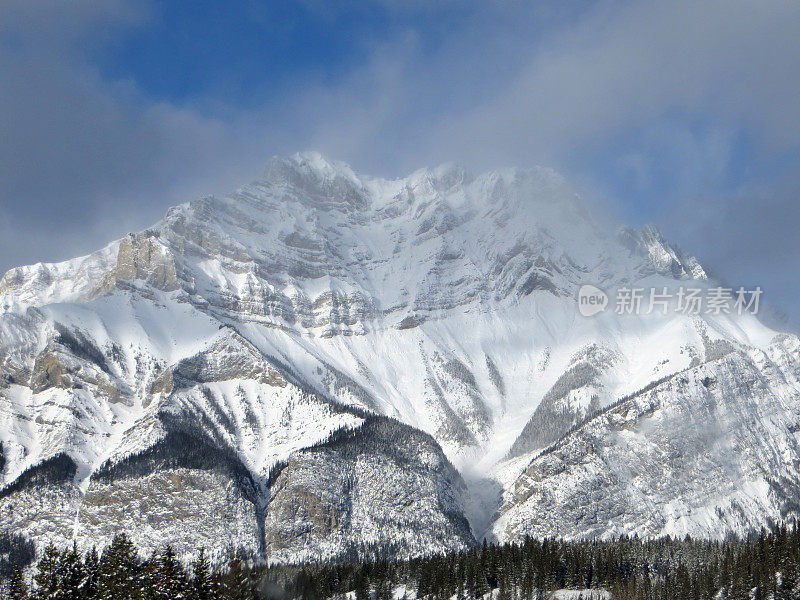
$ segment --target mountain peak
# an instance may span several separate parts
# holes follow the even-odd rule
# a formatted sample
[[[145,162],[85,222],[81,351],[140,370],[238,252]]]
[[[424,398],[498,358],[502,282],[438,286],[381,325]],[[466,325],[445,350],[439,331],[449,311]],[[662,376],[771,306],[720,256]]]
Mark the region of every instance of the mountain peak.
[[[677,246],[670,243],[658,228],[653,224],[646,224],[639,233],[629,228],[623,227],[621,231],[621,237],[624,243],[631,249],[648,258],[657,269],[662,272],[668,272],[677,278],[687,277],[693,279],[707,279],[708,275],[703,267],[695,257],[686,253]]]
[[[0,281],[0,447],[6,495],[0,494],[0,529],[23,526],[22,534],[64,545],[92,537],[101,543],[121,528],[148,552],[161,543],[183,541],[184,548],[241,546],[293,559],[306,551],[334,557],[355,543],[371,543],[377,521],[388,535],[410,536],[408,551],[432,551],[473,543],[466,522],[503,540],[520,540],[527,534],[575,536],[697,534],[716,537],[792,513],[799,504],[800,468],[792,459],[800,405],[800,343],[795,336],[778,336],[750,314],[658,312],[618,315],[613,308],[586,318],[578,312],[577,292],[589,282],[611,293],[620,287],[676,287],[705,272],[652,226],[619,233],[598,223],[562,177],[547,169],[508,169],[475,176],[451,163],[392,180],[357,175],[350,167],[312,152],[271,159],[262,178],[224,197],[205,197],[174,208],[157,225],[80,259],[13,270]],[[135,503],[157,495],[172,506],[195,507],[163,522]],[[425,505],[409,527],[409,510],[425,499],[441,499]],[[461,469],[475,495],[467,505],[463,478],[450,465]],[[33,476],[61,465],[61,478]],[[371,413],[400,421],[368,424]],[[757,503],[747,490],[765,490]],[[234,521],[206,518],[223,512]]]
[[[276,156],[272,157],[268,162],[264,172],[264,180],[269,181],[281,180],[287,178],[296,182],[313,182],[318,184],[322,182],[339,180],[346,181],[355,187],[362,187],[362,182],[358,175],[344,162],[330,160],[317,151],[305,151],[296,153],[287,158]]]

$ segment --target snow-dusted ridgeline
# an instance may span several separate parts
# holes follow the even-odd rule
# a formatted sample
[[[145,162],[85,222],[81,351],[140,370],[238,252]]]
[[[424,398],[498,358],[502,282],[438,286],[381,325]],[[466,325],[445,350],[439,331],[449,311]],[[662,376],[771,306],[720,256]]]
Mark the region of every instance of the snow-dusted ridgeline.
[[[135,533],[142,548],[171,540],[187,552],[200,543],[220,552],[233,548],[282,559],[332,555],[395,540],[398,553],[414,554],[467,544],[485,535],[502,540],[534,535],[692,534],[718,537],[794,514],[798,505],[797,432],[800,428],[800,344],[797,337],[772,331],[751,315],[578,315],[575,294],[587,282],[611,291],[621,286],[715,286],[696,259],[671,246],[655,228],[617,230],[590,214],[564,180],[550,170],[503,170],[475,177],[450,165],[391,181],[361,176],[312,152],[270,162],[262,178],[224,198],[208,197],[173,208],[160,223],[77,260],[12,269],[0,281],[0,433],[5,491],[0,499],[0,524],[42,541],[108,540],[118,526]],[[398,455],[389,435],[377,436],[372,454],[308,451],[340,428],[360,429],[371,414],[389,416],[424,441]],[[358,515],[366,501],[387,531],[378,536]],[[295,507],[272,488],[303,490]],[[216,453],[225,459],[217,466],[190,458]],[[408,477],[415,478],[418,498],[403,497]],[[327,477],[304,478],[310,459]],[[26,502],[35,495],[43,506],[33,511]],[[371,479],[386,480],[386,486],[364,486]],[[466,516],[472,529],[456,526]],[[333,494],[345,504],[324,501]]]

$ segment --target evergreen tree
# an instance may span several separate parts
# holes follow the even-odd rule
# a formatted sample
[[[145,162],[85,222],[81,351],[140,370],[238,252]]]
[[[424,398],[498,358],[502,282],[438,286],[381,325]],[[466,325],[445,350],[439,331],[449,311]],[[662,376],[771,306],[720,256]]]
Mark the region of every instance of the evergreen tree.
[[[81,554],[77,551],[77,546],[74,542],[72,549],[62,552],[59,558],[59,568],[60,592],[62,597],[79,599],[83,594],[83,588],[86,582],[86,576]]]
[[[214,594],[214,587],[212,582],[210,565],[205,553],[205,549],[201,548],[198,558],[192,565],[193,577],[191,584],[191,600],[210,600]]]
[[[7,587],[7,595],[10,600],[28,600],[29,596],[28,588],[26,584],[22,571],[19,567],[15,567],[10,575]]]
[[[97,597],[101,600],[138,600],[144,596],[144,587],[141,575],[142,571],[140,559],[135,547],[125,534],[118,534],[112,541],[111,545],[102,553],[97,568]]]
[[[45,549],[42,556],[37,565],[37,572],[34,578],[36,588],[34,596],[35,600],[55,600],[59,599],[62,586],[59,569],[60,563],[60,555],[54,545],[50,544]]]
[[[360,571],[356,578],[354,591],[355,591],[356,600],[370,600],[370,590],[369,579],[363,571]]]
[[[84,562],[85,580],[81,592],[81,598],[92,599],[99,598],[100,561],[99,556],[95,547],[85,554]]]
[[[218,593],[219,597],[225,600],[250,600],[252,596],[247,572],[238,558],[234,558],[229,561],[227,570],[218,576]]]
[[[185,574],[181,565],[177,559],[174,551],[169,544],[158,557],[154,577],[151,583],[152,588],[151,591],[153,600],[180,600],[186,597],[187,584]]]
[[[390,582],[385,578],[381,578],[378,582],[376,586],[375,593],[375,600],[392,600],[392,586]]]

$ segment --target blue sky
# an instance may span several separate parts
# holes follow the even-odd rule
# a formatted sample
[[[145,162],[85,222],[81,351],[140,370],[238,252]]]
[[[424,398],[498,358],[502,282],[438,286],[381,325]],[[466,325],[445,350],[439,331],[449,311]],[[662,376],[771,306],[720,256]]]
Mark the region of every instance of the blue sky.
[[[134,28],[108,51],[97,56],[104,76],[115,79],[130,78],[150,97],[171,102],[214,101],[239,107],[256,108],[276,97],[283,88],[300,78],[313,78],[328,85],[347,73],[351,66],[368,58],[369,42],[391,34],[393,24],[383,9],[368,6],[329,18],[317,14],[306,5],[291,3],[218,2],[201,0],[196,2],[163,2],[151,5],[145,26]]]
[[[732,284],[762,285],[767,296],[800,321],[799,285],[794,275],[799,257],[800,185],[800,4],[783,0],[541,2],[379,0],[374,2],[303,0],[299,2],[107,0],[5,0],[0,11],[0,271],[17,264],[69,258],[157,220],[169,206],[206,193],[223,192],[257,176],[269,156],[314,148],[370,174],[393,176],[454,159],[477,171],[500,166],[545,164],[561,171],[591,200],[604,204],[618,219],[637,226],[651,221]]]

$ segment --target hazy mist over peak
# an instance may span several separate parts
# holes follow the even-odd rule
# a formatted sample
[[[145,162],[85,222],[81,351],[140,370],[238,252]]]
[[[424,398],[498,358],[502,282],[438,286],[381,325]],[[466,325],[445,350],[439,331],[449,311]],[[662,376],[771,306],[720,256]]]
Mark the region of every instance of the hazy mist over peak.
[[[158,220],[170,206],[212,193],[225,193],[259,176],[269,157],[314,148],[362,173],[394,177],[455,160],[474,173],[505,166],[555,168],[589,200],[601,203],[618,219],[637,227],[649,221],[733,285],[761,285],[768,300],[783,307],[796,324],[800,316],[793,272],[800,254],[798,219],[800,120],[795,106],[800,93],[800,44],[796,32],[800,8],[791,2],[587,2],[566,7],[561,3],[441,3],[350,2],[334,7],[311,0],[278,6],[254,2],[192,5],[140,0],[60,3],[10,0],[0,8],[0,268],[83,255],[128,232],[139,230]]]

